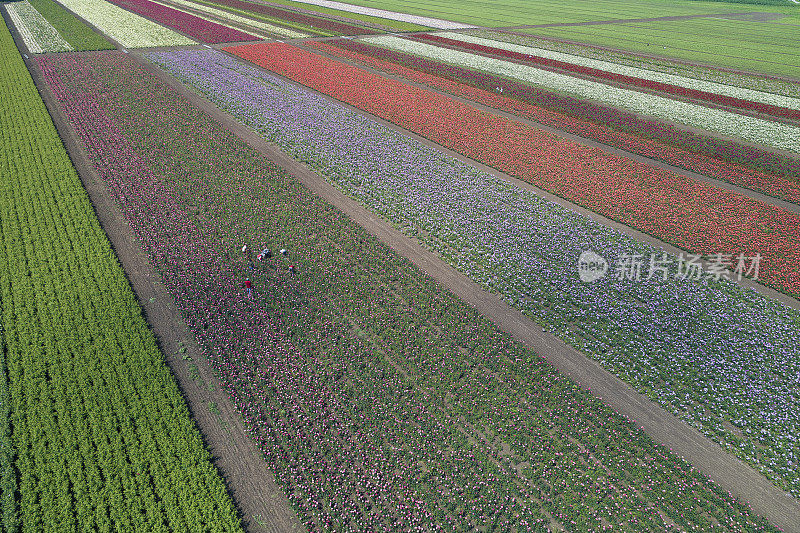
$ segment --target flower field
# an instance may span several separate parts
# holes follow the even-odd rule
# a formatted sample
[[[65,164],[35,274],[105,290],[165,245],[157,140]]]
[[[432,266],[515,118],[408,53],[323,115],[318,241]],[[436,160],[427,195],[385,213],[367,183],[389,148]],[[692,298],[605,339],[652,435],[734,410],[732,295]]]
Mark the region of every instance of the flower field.
[[[104,0],[58,0],[60,4],[101,30],[104,34],[123,46],[130,48],[184,45],[197,44],[192,40],[158,24],[114,5]]]
[[[494,85],[488,80],[482,80],[474,86],[444,77],[447,73],[443,65],[428,65],[424,68],[412,63],[413,59],[409,56],[403,57],[391,51],[350,40],[333,42],[304,42],[305,47],[391,73],[416,82],[508,112],[587,138],[640,155],[653,158],[765,194],[796,203],[800,203],[800,179],[767,173],[735,163],[714,158],[637,135],[631,134],[602,125],[578,119],[521,101],[486,89]],[[435,71],[438,75],[428,74]]]
[[[800,275],[796,268],[800,255],[800,246],[788,236],[800,234],[800,216],[724,189],[553,136],[535,128],[477,109],[448,97],[396,81],[284,44],[257,44],[226,48],[232,53],[347,103],[386,119],[466,156],[508,173],[596,212],[687,250],[703,254],[723,253],[735,255],[760,253],[764,258],[760,280],[789,294],[800,294]]]
[[[48,21],[59,34],[74,50],[83,51],[113,49],[113,45],[106,39],[53,0],[25,0]]]
[[[267,18],[277,22],[282,22],[294,25],[301,31],[306,31],[310,33],[325,35],[366,35],[380,33],[374,30],[364,27],[284,9],[273,4],[268,5],[251,1],[239,0],[214,0],[213,5],[250,15]]]
[[[73,49],[66,40],[62,38],[55,28],[37,11],[26,0],[21,2],[8,3],[4,6],[10,18],[30,52],[35,53],[69,51]]]
[[[249,18],[237,15],[229,11],[215,8],[208,4],[195,2],[188,0],[169,0],[169,4],[201,12],[211,17],[228,21],[236,25],[248,27],[253,27],[273,35],[290,38],[297,38],[308,37],[305,33],[298,32],[285,27],[267,23],[261,20],[253,18]]]
[[[257,40],[257,37],[235,29],[227,27],[149,0],[108,0],[113,4],[158,22],[164,26],[180,32],[185,35],[204,43],[214,44],[228,42]]]
[[[341,40],[333,43],[336,47],[397,63],[415,70],[496,93],[499,86],[503,88],[502,95],[577,119],[581,122],[589,122],[640,137],[652,140],[724,161],[729,161],[772,174],[800,180],[800,166],[797,159],[779,155],[760,148],[692,132],[663,121],[649,119],[615,108],[548,91],[504,77],[476,71],[421,57],[367,44],[362,41]]]
[[[368,42],[403,52],[437,60],[456,65],[518,80],[551,90],[616,107],[627,111],[678,123],[735,138],[741,138],[751,142],[789,151],[800,153],[800,127],[743,115],[609,85],[542,69],[432,45],[394,36],[379,36],[364,39]]]
[[[800,490],[800,481],[793,467],[800,452],[795,436],[800,430],[791,388],[799,368],[794,339],[800,314],[733,284],[654,279],[635,283],[610,278],[592,285],[581,282],[574,273],[580,251],[592,248],[610,261],[626,252],[649,256],[654,250],[448,157],[328,101],[216,52],[187,51],[150,54],[151,59],[305,163],[349,194],[422,241],[475,280],[506,297],[514,305],[558,335],[705,432],[794,492]],[[688,316],[697,322],[690,331],[683,327]],[[743,431],[730,431],[730,422]],[[731,334],[730,324],[742,328]],[[358,146],[347,139],[360,139]]]
[[[499,56],[519,63],[540,67],[549,67],[595,78],[623,84],[635,88],[649,89],[663,94],[688,98],[726,106],[794,120],[800,119],[800,100],[776,95],[684,78],[672,77],[640,69],[626,68],[603,62],[595,62],[574,56],[569,57],[544,50],[524,47],[471,37],[462,38],[459,34],[417,34],[410,37],[415,40],[452,48],[464,49],[489,56]]]
[[[0,423],[0,517],[3,531],[200,531],[242,531],[236,511],[168,368],[66,151],[5,24],[0,21],[0,177]]]
[[[353,223],[192,106],[126,54],[41,56],[37,61],[147,254],[158,270],[261,449],[268,465],[309,530],[461,530],[546,531],[549,526],[572,530],[697,530],[764,531],[773,529],[686,464],[548,366]],[[231,69],[220,69],[218,82],[229,80],[228,90],[271,88],[277,83],[248,68],[249,78]],[[220,53],[195,51],[152,56],[190,72],[192,59],[234,62]],[[278,255],[251,269],[240,251],[243,242],[253,247],[287,248],[289,259]],[[264,105],[260,110],[292,118],[317,108],[285,108],[282,112]],[[238,282],[247,274],[253,279],[254,297],[245,297]],[[246,103],[234,98],[241,116],[258,117]],[[374,125],[370,139],[394,139]],[[264,125],[262,131],[279,132],[291,124]],[[296,277],[287,272],[289,260],[299,268]],[[440,162],[430,161],[431,172],[440,169]],[[332,147],[341,142],[339,136],[328,139]]]

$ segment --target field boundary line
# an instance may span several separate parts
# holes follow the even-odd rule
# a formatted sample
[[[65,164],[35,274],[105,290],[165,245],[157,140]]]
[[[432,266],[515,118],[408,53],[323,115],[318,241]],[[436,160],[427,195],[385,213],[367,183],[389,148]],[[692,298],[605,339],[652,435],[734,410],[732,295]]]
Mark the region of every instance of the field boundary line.
[[[206,448],[212,456],[212,463],[217,468],[238,511],[245,531],[277,533],[305,531],[281,488],[277,484],[261,453],[246,432],[241,417],[219,385],[218,380],[158,274],[151,266],[145,253],[141,251],[131,230],[81,145],[72,126],[63,114],[57,101],[45,82],[35,61],[26,58],[26,64],[93,205],[97,217],[132,287],[145,317],[186,402],[193,421],[200,431]]]
[[[450,265],[415,239],[404,234],[390,223],[346,195],[327,181],[246,126],[177,80],[170,78],[170,83],[179,93],[245,142],[296,178],[313,193],[330,203],[362,227],[478,311],[503,330],[542,356],[556,368],[616,411],[630,418],[656,442],[667,447],[742,501],[749,503],[755,512],[787,531],[800,531],[800,502],[774,484],[755,469],[725,451],[717,444],[606,370],[598,363],[569,346],[504,301],[496,294],[489,292]]]

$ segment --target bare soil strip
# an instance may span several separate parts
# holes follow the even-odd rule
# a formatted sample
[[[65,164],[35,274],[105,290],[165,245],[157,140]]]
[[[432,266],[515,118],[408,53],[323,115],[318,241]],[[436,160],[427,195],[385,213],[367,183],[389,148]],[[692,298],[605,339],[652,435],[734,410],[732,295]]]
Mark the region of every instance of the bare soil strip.
[[[726,452],[718,445],[684,422],[660,407],[599,365],[542,328],[494,294],[488,292],[444,261],[435,253],[426,249],[416,240],[403,234],[388,222],[344,194],[304,165],[284,153],[275,145],[264,140],[261,136],[177,81],[163,74],[162,78],[189,100],[252,147],[294,176],[313,192],[345,213],[354,221],[412,262],[503,329],[547,359],[558,369],[617,411],[633,420],[658,443],[666,446],[741,500],[749,503],[755,511],[786,531],[800,531],[800,502],[777,487],[753,468]]]
[[[301,532],[305,530],[257,448],[246,433],[241,418],[226,395],[218,386],[218,381],[161,280],[136,242],[132,232],[82,147],[71,125],[61,111],[57,101],[44,82],[36,65],[30,57],[12,25],[12,34],[26,57],[26,64],[88,193],[102,227],[123,267],[169,366],[189,407],[192,416],[201,432],[214,464],[219,470],[240,514],[245,531],[274,533]]]

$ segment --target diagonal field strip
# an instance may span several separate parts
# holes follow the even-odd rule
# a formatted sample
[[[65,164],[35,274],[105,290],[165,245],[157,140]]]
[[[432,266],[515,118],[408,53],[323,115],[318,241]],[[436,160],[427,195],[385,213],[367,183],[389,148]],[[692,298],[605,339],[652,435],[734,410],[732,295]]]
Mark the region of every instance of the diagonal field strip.
[[[201,355],[199,348],[159,275],[147,260],[122,214],[80,143],[72,125],[65,117],[48,85],[43,80],[35,61],[26,61],[28,67],[94,206],[102,227],[112,244],[150,325],[157,337],[167,362],[180,386],[182,395],[191,408],[193,419],[202,433],[206,447],[214,455],[214,464],[224,477],[225,483],[242,515],[242,521],[246,531],[266,531],[270,533],[289,533],[305,531],[245,429],[240,417],[225,393],[219,388],[200,387],[192,375],[192,370],[179,353],[179,348],[186,348],[186,353],[195,364],[201,378],[206,383],[214,383],[216,378],[206,358]],[[168,82],[172,78],[142,61],[156,75]],[[208,408],[213,404],[219,410],[219,419]]]
[[[408,14],[379,9],[357,6],[342,2],[327,0],[296,0],[300,2],[354,13],[383,18],[426,26],[439,29],[474,29],[476,26],[434,18]]]
[[[667,446],[742,500],[749,502],[756,511],[786,530],[800,530],[800,503],[788,496],[753,469],[731,456],[698,432],[633,390],[614,376],[549,334],[541,332],[541,327],[474,283],[417,242],[336,189],[326,181],[261,137],[256,132],[236,121],[229,115],[175,80],[170,78],[169,83],[182,95],[248,144],[296,177],[312,191],[344,212],[360,225],[408,259],[501,327],[548,359],[559,369],[621,413],[633,419],[658,442]]]
[[[386,79],[398,81],[421,89],[433,91],[440,95],[452,98],[473,108],[528,125],[544,131],[589,147],[598,148],[608,153],[618,155],[686,177],[699,180],[732,191],[750,198],[800,214],[800,204],[765,194],[753,189],[742,186],[673,164],[665,161],[617,147],[602,141],[595,140],[584,134],[571,133],[561,127],[544,123],[501,106],[497,103],[502,97],[495,94],[487,94],[491,101],[481,100],[477,97],[471,98],[419,81],[398,74],[394,74],[356,60],[349,59],[341,55],[333,55],[330,49],[315,45],[321,40],[311,41],[311,46],[305,45],[302,41],[295,44],[312,52],[370,72]]]
[[[652,22],[667,21],[678,21],[699,18],[740,16],[743,15],[754,15],[757,13],[723,13],[719,14],[705,14],[683,15],[645,18],[621,19],[616,19],[596,21],[573,22],[525,25],[508,26],[495,29],[500,30],[508,30],[534,28],[565,27],[576,26],[599,25],[625,23]],[[764,13],[768,15],[771,13]]]

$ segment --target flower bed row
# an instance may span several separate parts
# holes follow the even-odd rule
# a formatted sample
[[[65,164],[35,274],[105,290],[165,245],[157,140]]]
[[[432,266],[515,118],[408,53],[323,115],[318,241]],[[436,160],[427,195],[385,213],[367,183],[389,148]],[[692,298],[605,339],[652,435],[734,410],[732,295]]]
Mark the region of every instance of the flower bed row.
[[[304,26],[321,30],[326,33],[341,35],[369,35],[382,33],[375,30],[324,18],[296,12],[278,7],[273,4],[268,5],[244,0],[214,0],[214,3],[220,5],[273,18],[279,20],[283,20],[304,25]]]
[[[235,509],[160,350],[49,115],[4,23],[0,18],[0,175],[0,396],[0,527],[4,532],[123,531],[242,531]]]
[[[794,109],[800,109],[800,87],[761,76],[745,76],[711,68],[674,64],[667,61],[647,60],[641,57],[637,60],[624,54],[617,54],[590,48],[531,38],[527,39],[518,35],[486,32],[476,32],[469,34],[447,32],[439,35],[469,42],[562,61],[573,64],[590,67],[614,73],[747,100]],[[546,48],[545,43],[553,48]]]
[[[538,68],[437,46],[389,35],[365,38],[367,42],[408,53],[442,61],[459,66],[486,72],[563,93],[583,99],[593,100],[607,106],[616,107],[631,113],[673,122],[746,141],[800,154],[800,127],[743,115],[623,88]]]
[[[59,3],[100,30],[106,35],[124,47],[131,48],[186,45],[197,44],[192,40],[152,21],[146,19],[134,13],[125,10],[104,0],[58,0]]]
[[[398,75],[410,80],[505,111],[593,140],[637,154],[655,159],[778,198],[800,204],[800,180],[766,173],[731,162],[723,161],[650,139],[548,110],[508,96],[487,89],[492,85],[490,80],[482,79],[477,80],[453,81],[458,76],[448,77],[446,65],[426,65],[422,67],[414,63],[413,58],[390,50],[363,44],[358,41],[347,40],[328,42],[306,42],[303,47],[319,50],[325,53]],[[428,74],[428,72],[445,73],[444,76]]]
[[[268,462],[308,530],[457,530],[481,528],[545,531],[550,524],[587,531],[609,525],[644,530],[709,528],[715,521],[732,529],[773,530],[769,526],[614,413],[558,375],[539,358],[502,336],[497,329],[360,229],[348,217],[325,204],[121,53],[42,60],[51,83],[63,82],[71,90],[60,96],[142,245],[166,282]],[[290,250],[288,261],[279,255],[250,269],[240,250],[242,243]],[[252,299],[236,290],[245,274],[255,282]],[[299,268],[294,278],[285,271],[290,260]],[[237,78],[236,82],[257,86],[261,81]]]
[[[109,2],[138,14],[154,20],[165,26],[173,29],[204,43],[215,44],[229,42],[258,40],[257,37],[246,33],[157,3],[149,0],[108,0]]]
[[[409,35],[410,39],[456,49],[463,49],[491,57],[499,57],[512,60],[519,63],[552,68],[562,71],[567,71],[603,80],[607,80],[636,88],[648,89],[668,95],[683,97],[723,105],[730,108],[752,111],[768,115],[796,120],[800,119],[800,100],[783,98],[791,107],[786,107],[713,92],[629,75],[565,61],[549,57],[543,57],[504,48],[439,35],[423,34]],[[772,95],[763,95],[772,99],[781,99]]]
[[[735,255],[760,253],[764,259],[760,280],[790,294],[800,294],[800,245],[791,237],[800,233],[800,216],[730,191],[550,135],[540,130],[497,115],[481,111],[450,97],[393,80],[287,45],[276,43],[230,47],[226,50],[305,85],[392,122],[478,161],[508,173],[596,212],[687,250],[703,254],[723,253]]]
[[[232,23],[254,28],[265,31],[273,35],[291,38],[301,38],[309,36],[304,33],[280,26],[267,23],[259,19],[237,15],[230,11],[219,9],[205,3],[195,2],[188,0],[168,0],[168,4],[190,9],[194,11],[198,11],[209,16],[223,19]]]
[[[32,7],[28,1],[25,0],[21,2],[8,3],[4,6],[10,18],[23,40],[30,53],[57,52],[69,51],[73,49],[69,44],[41,14]]]
[[[506,297],[510,303],[671,410],[764,471],[782,485],[798,494],[800,482],[792,465],[798,457],[796,435],[800,429],[799,406],[790,392],[800,359],[795,341],[799,314],[731,283],[654,278],[634,283],[611,276],[593,284],[580,282],[575,263],[586,248],[597,251],[613,265],[624,254],[640,253],[645,258],[656,251],[578,215],[459,162],[322,97],[216,52],[189,51],[149,55],[154,61],[298,159],[304,161],[337,186],[424,243],[476,281]],[[741,428],[743,438],[730,431],[726,420]],[[386,338],[404,341],[415,336],[389,334]],[[371,304],[365,304],[367,317],[373,312]],[[366,283],[369,277],[358,277],[356,283]],[[386,322],[395,328],[389,312]],[[371,83],[370,90],[384,89]]]
[[[439,77],[443,77],[490,91],[495,91],[501,86],[505,96],[604,126],[710,156],[725,161],[731,161],[778,175],[800,179],[800,161],[739,143],[697,134],[660,121],[652,120],[614,108],[541,89],[503,77],[456,66],[438,61],[380,47],[370,46],[361,41],[337,41],[332,43],[339,47],[391,61],[398,62],[407,67]]]

